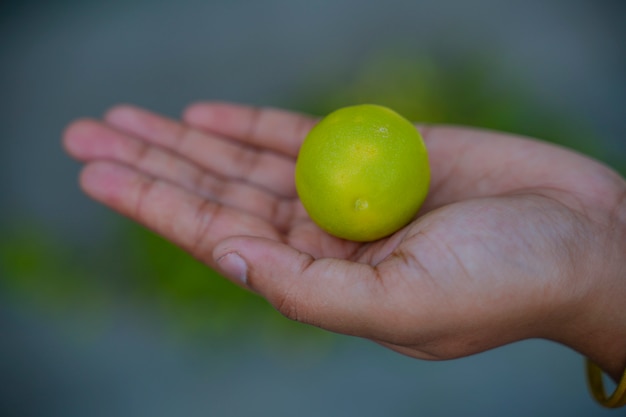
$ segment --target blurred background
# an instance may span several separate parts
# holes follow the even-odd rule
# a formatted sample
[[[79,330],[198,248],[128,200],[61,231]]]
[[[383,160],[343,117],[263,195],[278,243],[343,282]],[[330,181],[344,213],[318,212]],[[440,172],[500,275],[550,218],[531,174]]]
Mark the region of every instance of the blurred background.
[[[283,107],[322,115],[342,105],[370,102],[391,106],[412,120],[476,125],[529,135],[577,149],[626,174],[626,2],[619,0],[402,1],[324,0],[309,1],[169,0],[4,1],[0,6],[0,388],[0,416],[336,416],[585,416],[624,415],[624,410],[610,412],[597,406],[587,394],[581,357],[564,347],[542,340],[526,341],[460,360],[435,363],[410,359],[363,340],[334,335],[286,321],[259,298],[244,292],[159,238],[87,199],[77,188],[79,165],[65,156],[59,144],[63,129],[74,117],[98,117],[116,102],[134,103],[176,118],[190,101],[216,99]]]

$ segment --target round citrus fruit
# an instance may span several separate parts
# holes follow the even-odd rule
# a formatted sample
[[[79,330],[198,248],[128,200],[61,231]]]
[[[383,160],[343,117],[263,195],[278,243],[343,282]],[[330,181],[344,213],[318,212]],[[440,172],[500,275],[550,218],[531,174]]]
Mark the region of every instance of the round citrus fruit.
[[[426,147],[416,127],[394,111],[382,106],[368,104],[342,108],[331,113],[323,119],[309,132],[302,145],[298,155],[295,171],[295,181],[298,194],[305,209],[313,221],[327,232],[338,237],[355,241],[373,241],[393,233],[411,221],[426,197],[430,179],[430,172]]]

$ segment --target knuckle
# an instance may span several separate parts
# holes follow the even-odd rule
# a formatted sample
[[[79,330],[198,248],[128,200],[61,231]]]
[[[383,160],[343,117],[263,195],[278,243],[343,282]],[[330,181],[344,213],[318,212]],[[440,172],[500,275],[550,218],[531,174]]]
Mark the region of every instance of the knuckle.
[[[146,178],[138,182],[137,187],[137,191],[135,203],[134,207],[132,211],[135,218],[144,218],[144,211],[145,203],[148,199],[149,194],[151,193],[155,186],[155,180],[150,178]]]
[[[273,303],[276,309],[284,316],[293,321],[312,324],[311,318],[309,316],[308,312],[310,309],[310,297],[303,296],[303,291],[307,290],[302,284],[303,281],[299,279],[294,279],[285,289],[277,294]],[[307,269],[313,264],[314,260],[312,257],[302,254],[306,258],[302,260],[302,265],[298,277],[302,277]]]
[[[212,249],[211,244],[211,230],[215,222],[215,218],[218,217],[222,206],[214,204],[209,200],[204,200],[198,207],[196,211],[196,222],[198,225],[193,239],[189,249],[191,254],[198,259],[203,259],[207,253],[211,253]]]
[[[306,323],[307,319],[305,314],[302,313],[305,311],[303,300],[297,288],[297,284],[292,283],[288,288],[276,295],[276,298],[272,304],[273,304],[280,314],[293,321]]]

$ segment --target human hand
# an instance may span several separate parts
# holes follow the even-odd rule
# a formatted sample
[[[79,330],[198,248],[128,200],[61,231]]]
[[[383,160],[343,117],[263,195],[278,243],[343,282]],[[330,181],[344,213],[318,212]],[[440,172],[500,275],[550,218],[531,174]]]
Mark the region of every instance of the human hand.
[[[237,283],[259,293],[287,317],[333,331],[368,338],[402,353],[422,359],[448,359],[464,356],[526,338],[545,338],[562,342],[592,359],[616,378],[626,366],[626,203],[626,184],[619,176],[598,162],[561,148],[512,135],[461,128],[426,126],[420,128],[428,149],[432,172],[431,193],[414,221],[390,237],[371,243],[356,243],[332,237],[313,224],[299,202],[293,182],[295,160],[301,142],[315,122],[313,118],[276,109],[260,109],[223,103],[199,103],[188,108],[179,122],[134,107],[120,106],[109,111],[102,121],[81,120],[70,125],[63,138],[67,151],[86,164],[81,174],[81,187],[93,198],[158,232]]]

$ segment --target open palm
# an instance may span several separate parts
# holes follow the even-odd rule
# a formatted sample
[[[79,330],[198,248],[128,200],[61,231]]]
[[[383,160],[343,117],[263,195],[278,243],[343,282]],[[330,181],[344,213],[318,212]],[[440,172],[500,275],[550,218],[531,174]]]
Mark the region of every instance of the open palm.
[[[540,142],[504,134],[461,128],[425,126],[419,127],[427,145],[432,171],[431,191],[416,220],[392,236],[375,242],[361,244],[334,238],[315,226],[302,208],[294,188],[293,171],[300,144],[316,119],[278,109],[262,109],[225,103],[200,103],[187,108],[180,122],[129,106],[117,106],[100,121],[83,119],[72,124],[65,133],[65,145],[69,153],[86,164],[81,176],[81,185],[90,196],[158,232],[209,265],[219,269],[236,282],[261,294],[286,316],[333,331],[365,337],[411,356],[434,359],[464,356],[524,338],[543,337],[558,340],[584,352],[586,347],[575,341],[582,323],[596,329],[597,323],[587,317],[590,298],[603,297],[626,299],[624,286],[608,295],[614,260],[623,255],[626,233],[625,182],[605,166],[575,153]],[[607,313],[596,305],[594,315]],[[589,275],[597,281],[592,287]]]

